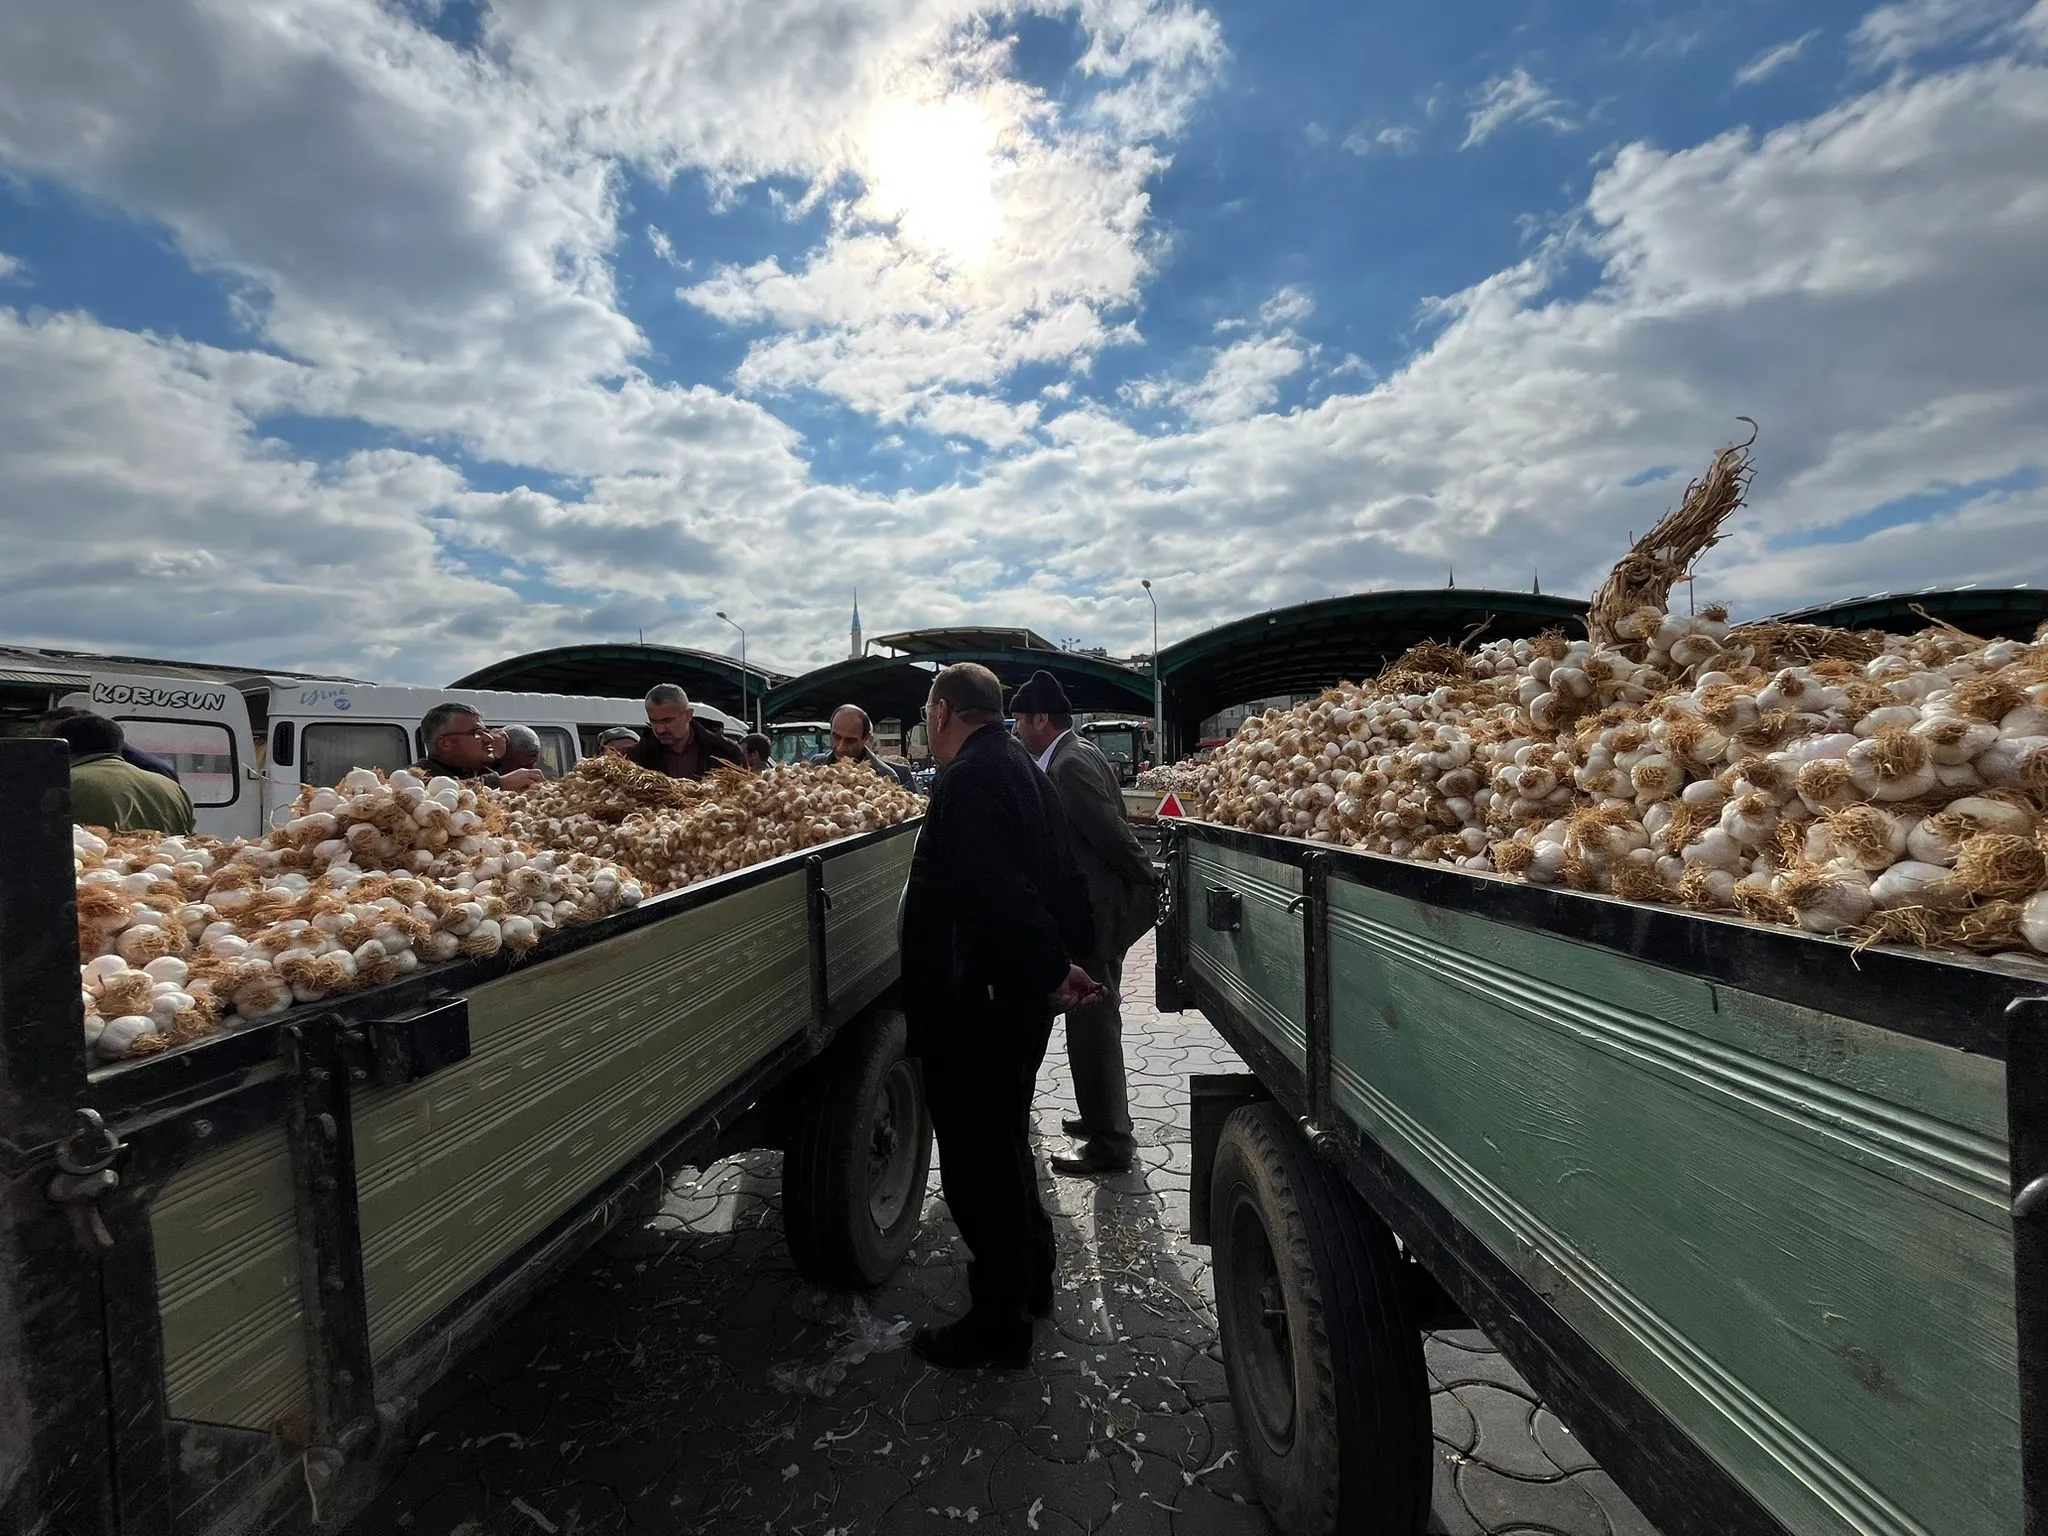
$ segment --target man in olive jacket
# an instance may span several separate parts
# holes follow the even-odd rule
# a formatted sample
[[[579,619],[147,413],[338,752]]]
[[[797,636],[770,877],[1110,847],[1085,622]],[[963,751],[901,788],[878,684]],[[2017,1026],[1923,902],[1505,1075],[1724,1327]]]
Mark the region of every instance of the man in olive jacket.
[[[938,1365],[1023,1367],[1029,1360],[1033,1317],[1051,1314],[1055,1257],[1053,1227],[1041,1205],[1029,1136],[1032,1097],[1055,1013],[1085,1002],[1097,989],[1076,963],[1093,942],[1085,886],[1071,856],[1063,817],[1050,784],[1003,728],[1001,686],[989,670],[967,662],[946,668],[935,677],[925,715],[931,746],[942,767],[920,830],[900,915],[903,996],[912,1054],[922,1058],[926,1095],[939,1147],[943,1194],[969,1252],[970,1311],[950,1326],[921,1330],[912,1343],[920,1355]]]
[[[189,836],[194,830],[194,806],[182,785],[123,760],[124,733],[117,721],[82,711],[47,725],[52,734],[66,742],[70,753],[70,786],[73,820],[77,825],[103,827],[114,832],[151,831]]]
[[[1078,1114],[1065,1128],[1082,1142],[1078,1157],[1053,1157],[1051,1167],[1061,1175],[1080,1176],[1120,1172],[1130,1167],[1134,1152],[1118,995],[1125,952],[1157,920],[1156,876],[1125,817],[1117,777],[1098,749],[1072,732],[1072,707],[1057,679],[1042,669],[1014,693],[1011,703],[1018,741],[1032,754],[1057,791],[1072,838],[1075,858],[1087,882],[1095,934],[1082,968],[1106,985],[1102,999],[1067,1013],[1067,1043]]]

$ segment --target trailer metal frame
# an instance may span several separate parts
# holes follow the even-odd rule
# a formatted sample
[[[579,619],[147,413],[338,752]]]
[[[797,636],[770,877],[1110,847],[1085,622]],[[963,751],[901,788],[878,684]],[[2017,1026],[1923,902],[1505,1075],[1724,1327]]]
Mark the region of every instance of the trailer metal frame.
[[[551,1282],[610,1226],[660,1170],[726,1147],[731,1129],[895,984],[894,952],[831,986],[829,866],[917,832],[914,822],[861,834],[716,878],[551,937],[537,953],[448,963],[162,1054],[91,1070],[80,1032],[67,759],[61,742],[0,742],[0,843],[21,855],[0,881],[0,1165],[6,1177],[0,1236],[0,1358],[20,1365],[12,1399],[0,1381],[0,1430],[17,1420],[27,1432],[16,1460],[0,1451],[0,1529],[117,1536],[263,1530],[317,1508],[323,1529],[374,1493],[423,1392],[451,1363]],[[468,993],[480,985],[667,921],[795,874],[803,880],[809,971],[803,1025],[632,1153],[624,1163],[377,1361],[372,1359],[350,1105],[359,1093],[424,1079],[470,1056]],[[299,1433],[287,1437],[177,1417],[168,1408],[151,1201],[191,1159],[248,1136],[282,1128],[290,1151],[312,1411]],[[93,1111],[118,1140],[117,1187],[97,1203],[113,1243],[101,1253],[83,1250],[46,1190],[82,1109]]]
[[[1854,993],[1856,1018],[1884,1029],[2000,1061],[2006,1069],[2018,1340],[2023,1536],[2048,1536],[2048,1061],[2048,996],[2038,972],[1897,949],[1856,947],[1791,931],[1567,891],[1193,821],[1162,825],[1167,867],[1156,978],[1157,1004],[1164,1012],[1198,1008],[1248,1064],[1257,1086],[1209,1081],[1198,1096],[1213,1101],[1196,1119],[1194,1204],[1206,1205],[1206,1173],[1229,1101],[1271,1096],[1477,1326],[1486,1332],[1646,1514],[1670,1536],[1792,1536],[1784,1525],[1560,1315],[1333,1100],[1329,928],[1331,885],[1349,882],[1589,945],[1801,1006],[1841,1011],[1843,996]],[[1297,1065],[1258,1028],[1243,1005],[1189,966],[1189,925],[1232,926],[1237,893],[1221,886],[1203,891],[1203,910],[1189,911],[1188,850],[1196,843],[1256,856],[1300,870],[1303,976],[1304,1063]]]

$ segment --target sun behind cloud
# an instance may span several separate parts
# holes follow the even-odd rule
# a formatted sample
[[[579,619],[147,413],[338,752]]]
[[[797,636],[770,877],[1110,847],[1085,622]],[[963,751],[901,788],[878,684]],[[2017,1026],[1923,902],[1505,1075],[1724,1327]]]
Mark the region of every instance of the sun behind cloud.
[[[969,97],[956,95],[934,100],[894,100],[877,112],[864,145],[868,211],[881,220],[895,223],[901,236],[950,266],[973,269],[984,263],[1002,228],[1002,214],[993,188],[999,127],[982,104]]]

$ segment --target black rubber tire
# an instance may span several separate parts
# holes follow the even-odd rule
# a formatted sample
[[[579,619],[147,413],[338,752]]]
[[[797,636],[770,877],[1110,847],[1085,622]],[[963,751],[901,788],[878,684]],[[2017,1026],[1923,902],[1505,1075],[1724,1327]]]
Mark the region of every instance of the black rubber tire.
[[[879,1286],[901,1265],[919,1231],[931,1156],[932,1130],[917,1064],[905,1057],[906,1027],[900,1011],[876,1008],[850,1022],[808,1070],[809,1088],[784,1160],[783,1215],[787,1243],[800,1272],[814,1283],[837,1291]]]
[[[1292,1536],[1409,1536],[1424,1531],[1432,1490],[1432,1433],[1422,1340],[1403,1308],[1397,1247],[1388,1226],[1309,1148],[1276,1105],[1261,1102],[1232,1112],[1217,1143],[1211,1197],[1212,1255],[1224,1363],[1248,1471],[1276,1527]]]

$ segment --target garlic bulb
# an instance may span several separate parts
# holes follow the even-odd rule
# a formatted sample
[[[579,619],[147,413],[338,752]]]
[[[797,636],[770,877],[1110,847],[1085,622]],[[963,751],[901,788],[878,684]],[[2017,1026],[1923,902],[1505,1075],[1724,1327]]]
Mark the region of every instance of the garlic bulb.
[[[93,1040],[101,1057],[112,1059],[128,1054],[142,1039],[159,1034],[157,1025],[151,1017],[140,1015],[124,1015],[106,1021]]]
[[[2048,954],[2048,892],[2041,892],[2032,896],[2023,904],[2020,925],[2023,936],[2028,946],[2038,953]]]

